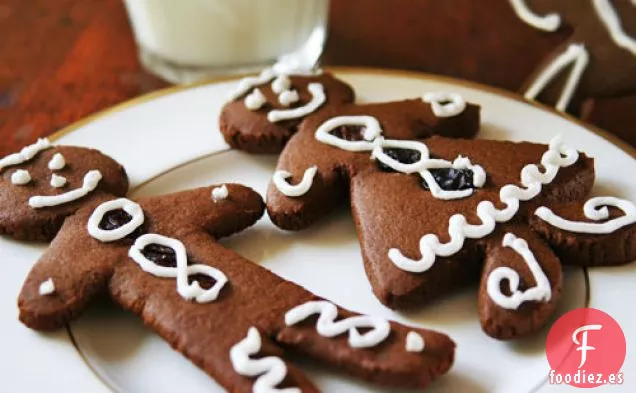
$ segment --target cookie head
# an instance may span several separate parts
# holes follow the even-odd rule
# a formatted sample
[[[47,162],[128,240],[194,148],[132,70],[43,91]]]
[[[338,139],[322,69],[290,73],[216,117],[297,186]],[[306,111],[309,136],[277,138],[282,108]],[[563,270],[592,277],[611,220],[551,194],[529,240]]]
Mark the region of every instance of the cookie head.
[[[222,110],[220,118],[220,129],[227,143],[232,147],[252,153],[279,153],[304,118],[331,106],[353,102],[354,93],[350,86],[327,73],[318,72],[299,75],[283,74],[267,69],[258,76],[245,78],[239,82],[237,88],[230,94],[230,100]]]
[[[0,232],[21,240],[51,240],[60,228],[65,218],[77,211],[81,206],[105,195],[124,196],[128,189],[128,179],[124,168],[111,158],[94,149],[70,146],[53,146],[47,140],[43,139],[19,152],[3,158],[0,162]]]

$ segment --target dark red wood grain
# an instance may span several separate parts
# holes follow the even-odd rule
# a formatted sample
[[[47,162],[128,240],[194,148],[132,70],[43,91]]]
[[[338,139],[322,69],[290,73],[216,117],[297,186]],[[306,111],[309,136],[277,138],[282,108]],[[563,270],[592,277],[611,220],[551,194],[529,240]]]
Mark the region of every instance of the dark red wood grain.
[[[90,114],[125,100],[168,85],[141,69],[136,57],[136,49],[121,0],[0,0],[0,157],[11,152],[41,136],[45,136]],[[421,70],[469,79],[517,91],[539,59],[559,40],[558,35],[539,39],[528,29],[507,27],[507,34],[485,34],[486,29],[496,29],[511,12],[506,1],[494,0],[463,2],[469,6],[460,7],[452,0],[437,1],[417,0],[368,0],[362,1],[332,0],[330,35],[325,55],[325,65],[362,65]],[[595,102],[589,114],[590,120],[636,146],[636,96]]]

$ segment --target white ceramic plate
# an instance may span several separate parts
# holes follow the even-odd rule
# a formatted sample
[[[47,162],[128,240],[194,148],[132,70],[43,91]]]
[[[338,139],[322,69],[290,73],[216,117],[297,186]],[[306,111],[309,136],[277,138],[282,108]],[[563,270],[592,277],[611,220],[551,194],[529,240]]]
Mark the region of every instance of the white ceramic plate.
[[[458,343],[457,360],[451,372],[430,387],[430,392],[549,392],[573,389],[546,384],[548,367],[544,351],[547,328],[531,338],[512,343],[499,342],[486,336],[479,328],[475,300],[475,285],[417,312],[402,314],[386,309],[372,295],[363,269],[354,226],[347,210],[343,210],[309,230],[299,233],[286,233],[276,229],[266,217],[252,228],[222,243],[282,276],[350,309],[445,331]],[[3,238],[0,242],[3,271],[0,278],[0,391],[15,392],[168,392],[222,392],[218,385],[141,324],[135,317],[122,312],[106,301],[98,302],[66,331],[41,335],[24,327],[17,320],[16,298],[26,274],[46,246],[19,243]],[[258,157],[228,150],[218,131],[217,117],[224,98],[236,82],[228,81],[185,88],[178,88],[138,99],[69,129],[55,142],[99,148],[126,166],[132,182],[132,196],[160,194],[218,182],[239,181],[264,193],[275,164],[275,157]],[[636,184],[630,174],[636,173],[636,162],[633,157],[585,126],[567,119],[549,110],[527,103],[513,95],[465,82],[421,74],[370,70],[339,69],[338,76],[355,86],[360,102],[383,101],[419,96],[426,91],[445,90],[456,91],[482,106],[482,138],[547,142],[558,132],[571,145],[596,157],[597,181],[595,193],[609,194],[636,200]],[[624,267],[591,269],[589,276],[589,289],[583,269],[567,270],[565,286],[566,295],[559,313],[588,304],[607,312],[619,322],[625,332],[628,347],[625,365],[625,384],[612,390],[636,391],[636,376],[628,373],[636,368],[636,315],[624,300],[636,298],[636,264]],[[298,360],[323,392],[396,392],[370,386],[309,362]]]

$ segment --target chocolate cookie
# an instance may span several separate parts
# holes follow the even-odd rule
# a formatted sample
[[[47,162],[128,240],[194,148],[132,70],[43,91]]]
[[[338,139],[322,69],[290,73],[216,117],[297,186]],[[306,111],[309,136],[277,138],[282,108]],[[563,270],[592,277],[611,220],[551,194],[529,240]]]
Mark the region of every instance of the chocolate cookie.
[[[128,189],[128,179],[124,168],[111,158],[96,150],[81,147],[67,146],[53,146],[47,139],[40,139],[34,144],[26,147],[20,152],[0,159],[0,233],[22,240],[35,240],[48,241],[54,237],[66,217],[72,214],[83,205],[108,195],[121,196],[125,195]]]
[[[632,93],[636,90],[636,32],[636,11],[633,1],[623,0],[600,0],[580,1],[548,0],[509,0],[520,21],[546,34],[566,31],[568,38],[541,64],[526,84],[526,98],[536,98],[554,105],[560,110],[573,109],[577,111],[584,99],[622,96]]]
[[[345,310],[272,273],[218,244],[215,239],[240,231],[256,222],[264,212],[264,203],[256,192],[238,184],[226,184],[142,199],[137,202],[122,198],[103,197],[92,200],[67,220],[47,251],[33,267],[25,282],[18,300],[20,320],[29,327],[40,330],[58,329],[80,314],[94,296],[105,291],[122,307],[140,316],[144,322],[180,352],[231,392],[262,392],[282,388],[287,392],[318,392],[317,388],[296,368],[284,359],[287,350],[303,353],[366,380],[393,386],[423,387],[448,370],[453,361],[454,343],[442,333],[408,327],[376,317],[360,315]]]
[[[222,109],[219,122],[221,131],[227,143],[234,148],[251,153],[279,153],[305,117],[331,107],[354,101],[354,91],[350,86],[329,74],[319,71],[302,75],[292,75],[277,73],[269,68],[256,77],[249,77],[241,80],[231,95],[230,100]]]
[[[636,257],[636,209],[630,202],[612,199],[592,199],[586,212],[607,205],[617,206],[624,212],[607,223],[589,225],[591,241],[576,234],[577,225],[564,226],[544,213],[546,208],[560,202],[580,210],[594,183],[593,160],[566,146],[557,138],[547,145],[498,141],[454,139],[437,136],[421,139],[434,133],[450,136],[473,135],[461,114],[444,119],[456,120],[456,127],[441,125],[437,128],[423,127],[424,121],[398,104],[353,106],[312,117],[305,122],[283,151],[267,195],[267,208],[272,221],[282,228],[295,230],[306,227],[349,199],[356,224],[367,275],[375,294],[381,302],[394,309],[414,307],[481,277],[478,299],[480,320],[485,333],[497,338],[508,339],[531,333],[543,325],[556,306],[562,289],[561,257],[578,254],[562,263],[583,265],[628,263]],[[619,251],[610,253],[598,248],[600,244],[609,247],[621,245]],[[548,223],[540,223],[528,224],[531,217]],[[615,230],[601,234],[593,231],[606,228]],[[602,221],[608,218],[600,214],[594,217]]]

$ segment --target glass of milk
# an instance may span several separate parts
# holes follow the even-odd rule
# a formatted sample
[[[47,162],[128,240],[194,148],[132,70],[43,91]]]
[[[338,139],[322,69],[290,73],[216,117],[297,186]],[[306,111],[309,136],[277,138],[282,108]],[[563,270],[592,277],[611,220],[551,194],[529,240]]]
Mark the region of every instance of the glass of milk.
[[[251,71],[273,65],[280,71],[311,68],[319,61],[325,39],[329,0],[124,0],[137,44],[142,64],[150,71],[169,81],[176,83],[187,83],[210,76]]]

